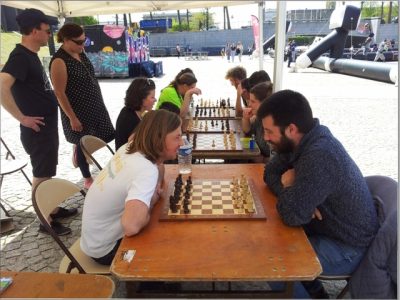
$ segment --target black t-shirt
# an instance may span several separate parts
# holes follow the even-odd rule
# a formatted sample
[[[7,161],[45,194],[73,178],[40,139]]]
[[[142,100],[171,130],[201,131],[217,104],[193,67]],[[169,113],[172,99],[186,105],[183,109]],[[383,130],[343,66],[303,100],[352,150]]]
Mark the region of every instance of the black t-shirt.
[[[116,126],[115,138],[115,142],[116,150],[117,150],[123,145],[127,142],[129,137],[140,122],[141,120],[140,119],[134,110],[129,108],[125,106],[126,107],[123,107],[117,119]]]
[[[18,107],[24,115],[44,117],[45,126],[41,126],[41,133],[51,132],[55,130],[58,131],[58,103],[49,80],[43,68],[37,53],[33,52],[18,43],[15,48],[11,53],[8,60],[1,71],[7,73],[16,78],[15,82],[11,88],[11,92]],[[31,133],[32,129],[21,125],[21,132]]]

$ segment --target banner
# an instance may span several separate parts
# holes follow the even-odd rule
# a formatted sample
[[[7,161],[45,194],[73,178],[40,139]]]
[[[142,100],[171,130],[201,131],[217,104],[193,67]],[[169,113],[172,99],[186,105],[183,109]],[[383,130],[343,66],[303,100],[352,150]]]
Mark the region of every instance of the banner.
[[[253,15],[251,15],[251,20],[252,24],[253,32],[255,43],[255,49],[258,53],[259,49],[259,21],[257,17]]]

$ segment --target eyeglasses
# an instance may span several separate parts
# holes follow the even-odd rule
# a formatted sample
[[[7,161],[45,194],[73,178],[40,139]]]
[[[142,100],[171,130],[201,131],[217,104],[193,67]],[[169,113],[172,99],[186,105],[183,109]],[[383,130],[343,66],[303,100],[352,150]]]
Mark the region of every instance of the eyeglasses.
[[[77,40],[71,39],[71,41],[75,43],[77,45],[82,45],[86,42],[86,38],[83,40]]]

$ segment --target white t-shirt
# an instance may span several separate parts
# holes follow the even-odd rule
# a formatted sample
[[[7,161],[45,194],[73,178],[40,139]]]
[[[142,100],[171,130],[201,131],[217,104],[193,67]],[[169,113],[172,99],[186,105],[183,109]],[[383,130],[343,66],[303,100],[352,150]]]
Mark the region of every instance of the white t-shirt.
[[[83,209],[81,239],[80,243],[82,251],[92,257],[99,258],[109,253],[113,248],[118,240],[123,237],[123,228],[121,222],[121,218],[127,201],[135,199],[143,202],[149,207],[157,184],[159,172],[157,166],[147,159],[139,152],[132,154],[126,154],[125,146],[121,146],[116,153],[96,178],[86,196]]]

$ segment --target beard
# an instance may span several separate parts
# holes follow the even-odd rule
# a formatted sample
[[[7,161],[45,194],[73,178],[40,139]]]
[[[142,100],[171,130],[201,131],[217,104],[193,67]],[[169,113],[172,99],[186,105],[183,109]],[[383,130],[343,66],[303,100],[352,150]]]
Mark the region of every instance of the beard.
[[[269,143],[274,151],[280,154],[284,154],[291,153],[293,152],[295,147],[294,142],[287,137],[285,136],[287,135],[283,134],[280,139],[279,142],[276,143],[269,141]]]

